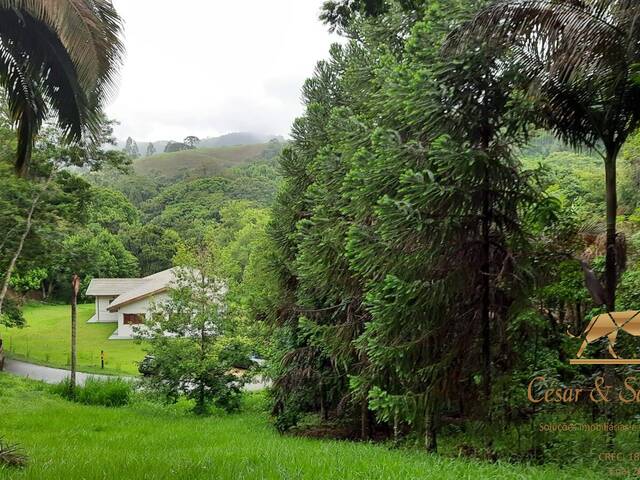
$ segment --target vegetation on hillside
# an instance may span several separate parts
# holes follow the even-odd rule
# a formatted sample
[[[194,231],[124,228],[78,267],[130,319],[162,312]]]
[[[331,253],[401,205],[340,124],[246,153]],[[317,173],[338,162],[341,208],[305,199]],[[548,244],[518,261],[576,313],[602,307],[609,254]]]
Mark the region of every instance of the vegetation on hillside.
[[[198,431],[219,436],[217,445],[230,445],[235,463],[201,463],[207,447],[200,439],[179,459],[185,476],[238,474],[393,477],[428,475],[441,478],[489,474],[500,478],[592,475],[599,451],[637,451],[638,435],[609,428],[586,432],[554,432],[557,423],[632,425],[640,393],[632,366],[570,365],[575,356],[635,358],[635,330],[613,322],[607,335],[590,343],[578,337],[593,320],[615,310],[640,311],[640,141],[638,20],[640,5],[624,0],[477,0],[325,1],[321,19],[343,37],[303,86],[304,114],[294,122],[290,142],[210,148],[194,136],[142,151],[131,137],[121,152],[69,141],[64,128],[30,129],[26,139],[34,145],[30,171],[14,176],[15,152],[24,150],[23,131],[12,124],[21,94],[8,90],[8,112],[0,119],[0,266],[3,276],[0,304],[4,338],[29,336],[21,306],[29,296],[51,301],[68,299],[70,275],[79,273],[85,287],[91,278],[148,275],[175,265],[197,267],[219,287],[215,292],[176,289],[165,309],[152,320],[150,385],[179,406],[136,405],[118,412],[102,412],[105,420],[127,423],[119,447],[139,429],[163,433],[167,426],[152,412],[170,415],[172,438],[179,438],[199,420]],[[185,401],[201,414],[215,404],[233,411],[240,403],[239,385],[232,381],[230,367],[252,355],[266,358],[265,374],[273,381],[267,399],[275,428],[283,433],[385,441],[393,445],[499,462],[494,466],[433,456],[396,455],[373,446],[323,444],[345,463],[305,461],[309,441],[274,436],[261,416],[215,418],[217,423],[186,417],[179,410]],[[96,465],[100,474],[147,473],[175,467],[160,433],[143,447],[154,464]],[[601,382],[634,395],[628,402],[553,401],[559,391],[587,390]],[[95,414],[34,391],[32,385],[1,377],[38,408],[48,407],[61,416]],[[38,445],[27,426],[42,428],[34,415],[3,428],[24,445]],[[27,347],[27,355],[60,365],[60,347],[49,348],[44,336]],[[267,444],[259,453],[242,435],[250,424]],[[50,458],[39,457],[25,475],[37,477]],[[102,143],[111,143],[111,123],[100,117]],[[503,466],[504,461],[556,465],[545,468]],[[27,325],[45,330],[25,307]],[[5,348],[9,354],[21,355],[10,340]],[[228,426],[241,441],[226,441]],[[268,466],[260,458],[265,447],[271,456]],[[82,465],[90,448],[75,454]],[[569,462],[579,465],[576,471],[562,470]],[[374,470],[354,457],[372,460]],[[73,468],[64,474],[88,475]]]
[[[390,449],[380,445],[303,438],[296,436],[280,436],[268,422],[268,407],[263,395],[252,395],[245,399],[242,414],[227,414],[220,412],[209,418],[195,417],[187,411],[190,405],[183,402],[170,408],[143,400],[134,400],[130,406],[122,408],[109,408],[78,405],[49,394],[42,385],[0,373],[0,400],[2,404],[3,419],[0,432],[20,444],[23,451],[28,453],[28,467],[22,470],[0,466],[0,479],[33,479],[70,480],[94,478],[212,479],[261,478],[279,480],[283,478],[322,479],[411,479],[436,478],[443,480],[466,478],[481,478],[558,480],[579,478],[590,479],[601,478],[602,472],[594,469],[591,461],[565,469],[549,466],[514,466],[506,464],[491,464],[457,458],[454,448],[451,457],[426,456],[420,452]]]

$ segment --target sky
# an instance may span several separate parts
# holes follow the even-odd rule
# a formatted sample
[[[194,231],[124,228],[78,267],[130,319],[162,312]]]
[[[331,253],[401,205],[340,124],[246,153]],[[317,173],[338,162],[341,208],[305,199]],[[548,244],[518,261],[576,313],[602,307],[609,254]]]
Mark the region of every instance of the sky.
[[[130,135],[137,141],[180,140],[190,134],[202,138],[240,131],[286,136],[295,117],[302,113],[300,94],[304,80],[312,74],[317,61],[327,57],[330,45],[337,40],[317,18],[324,0],[131,0],[112,0],[124,20],[126,56],[118,81],[118,91],[107,106],[107,115],[121,123],[114,132],[121,141]]]

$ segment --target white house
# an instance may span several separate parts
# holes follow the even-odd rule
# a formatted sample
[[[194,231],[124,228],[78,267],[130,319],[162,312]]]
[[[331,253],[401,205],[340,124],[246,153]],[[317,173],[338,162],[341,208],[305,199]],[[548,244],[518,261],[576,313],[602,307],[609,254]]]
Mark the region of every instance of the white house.
[[[96,312],[88,323],[118,323],[118,328],[109,339],[133,339],[133,326],[142,324],[149,315],[153,305],[161,303],[168,298],[168,292],[176,278],[176,269],[169,269],[141,279],[93,279],[87,290],[87,296],[95,296]]]

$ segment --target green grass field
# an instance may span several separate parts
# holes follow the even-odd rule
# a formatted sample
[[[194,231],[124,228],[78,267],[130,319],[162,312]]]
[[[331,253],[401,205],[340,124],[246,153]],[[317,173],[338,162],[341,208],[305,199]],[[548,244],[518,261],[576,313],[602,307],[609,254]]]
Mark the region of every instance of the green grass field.
[[[70,306],[62,305],[45,305],[33,303],[25,306],[24,310],[27,326],[22,329],[10,329],[0,326],[0,334],[5,342],[5,350],[10,357],[35,363],[62,368],[70,368],[70,341],[71,335]],[[137,374],[137,363],[145,356],[141,345],[132,340],[108,340],[109,336],[116,330],[117,324],[87,324],[87,320],[94,314],[94,304],[87,304],[78,306],[78,369],[83,372],[114,374]],[[103,349],[105,353],[105,370],[100,369],[100,353]]]
[[[419,451],[389,449],[381,445],[308,439],[279,435],[270,424],[263,395],[255,394],[247,398],[244,411],[236,415],[220,414],[205,418],[196,417],[177,407],[165,407],[141,402],[119,409],[78,405],[52,395],[40,384],[0,373],[0,437],[20,444],[31,459],[25,470],[0,469],[0,479],[66,480],[83,479],[279,479],[389,479],[398,480],[421,479],[443,480],[512,479],[547,479],[551,480],[603,478],[602,473],[583,469],[481,463],[467,460],[429,455]]]
[[[145,176],[156,174],[168,178],[174,178],[189,173],[201,176],[217,175],[227,169],[248,164],[260,156],[266,150],[267,144],[265,144],[210,148],[201,148],[170,153],[164,153],[142,158],[134,162],[134,169],[137,174]]]

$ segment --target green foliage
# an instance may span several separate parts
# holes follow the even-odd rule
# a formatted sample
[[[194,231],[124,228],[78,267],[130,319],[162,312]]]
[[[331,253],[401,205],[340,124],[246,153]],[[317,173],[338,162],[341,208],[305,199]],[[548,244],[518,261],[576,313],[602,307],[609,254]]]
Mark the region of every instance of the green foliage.
[[[77,234],[71,235],[65,240],[64,244],[69,256],[65,272],[71,273],[75,272],[83,278],[125,278],[137,276],[139,268],[137,258],[125,248],[121,239],[108,231],[96,226],[92,227]]]
[[[133,390],[131,382],[126,380],[117,378],[111,379],[98,379],[90,376],[83,384],[72,389],[69,377],[57,384],[50,387],[51,392],[60,396],[68,400],[87,405],[98,405],[108,407],[122,407],[129,404],[132,396]]]
[[[172,261],[177,252],[177,248],[180,241],[180,237],[178,233],[171,229],[164,229],[158,225],[150,224],[136,224],[124,228],[119,235],[126,249],[134,255],[139,263],[141,276],[147,276],[168,269],[173,265]]]
[[[191,149],[181,143],[174,143],[166,146],[172,151],[140,159],[134,163],[134,170],[137,175],[164,179],[166,183],[177,180],[189,178],[199,178],[222,174],[227,170],[234,168],[249,165],[260,160],[271,160],[275,157],[274,148],[276,153],[282,148],[282,144],[258,144],[224,147]]]
[[[89,206],[89,223],[97,224],[114,234],[116,234],[128,225],[136,224],[139,220],[139,213],[135,208],[122,193],[112,190],[104,188],[95,187],[91,189],[91,202]]]
[[[4,302],[2,312],[0,315],[0,326],[4,326],[8,328],[21,328],[25,326],[26,322],[22,310],[17,302],[11,298],[6,298]]]
[[[38,290],[40,287],[42,282],[47,276],[47,271],[42,268],[35,268],[37,269],[32,269],[22,274],[18,273],[14,274],[11,279],[9,284],[15,291],[23,293],[33,290]]]
[[[194,413],[208,414],[212,402],[228,411],[237,410],[240,406],[242,378],[234,376],[231,370],[239,357],[233,353],[243,352],[243,347],[235,344],[224,301],[226,287],[221,281],[206,276],[213,272],[200,262],[197,269],[180,268],[168,300],[157,306],[150,320],[136,333],[148,342],[148,351],[153,360],[153,373],[145,378],[150,388],[164,395],[167,400],[175,401],[182,395],[194,400]]]
[[[74,142],[94,143],[100,149],[103,130],[102,107],[112,85],[123,52],[121,20],[112,4],[104,4],[97,8],[89,2],[80,2],[73,8],[41,1],[27,2],[11,2],[4,5],[2,24],[15,26],[2,30],[2,43],[12,47],[0,60],[0,83],[6,100],[6,112],[17,133],[17,150],[14,159],[16,171],[24,178],[30,166],[34,140],[43,124],[53,111],[65,143]]]

